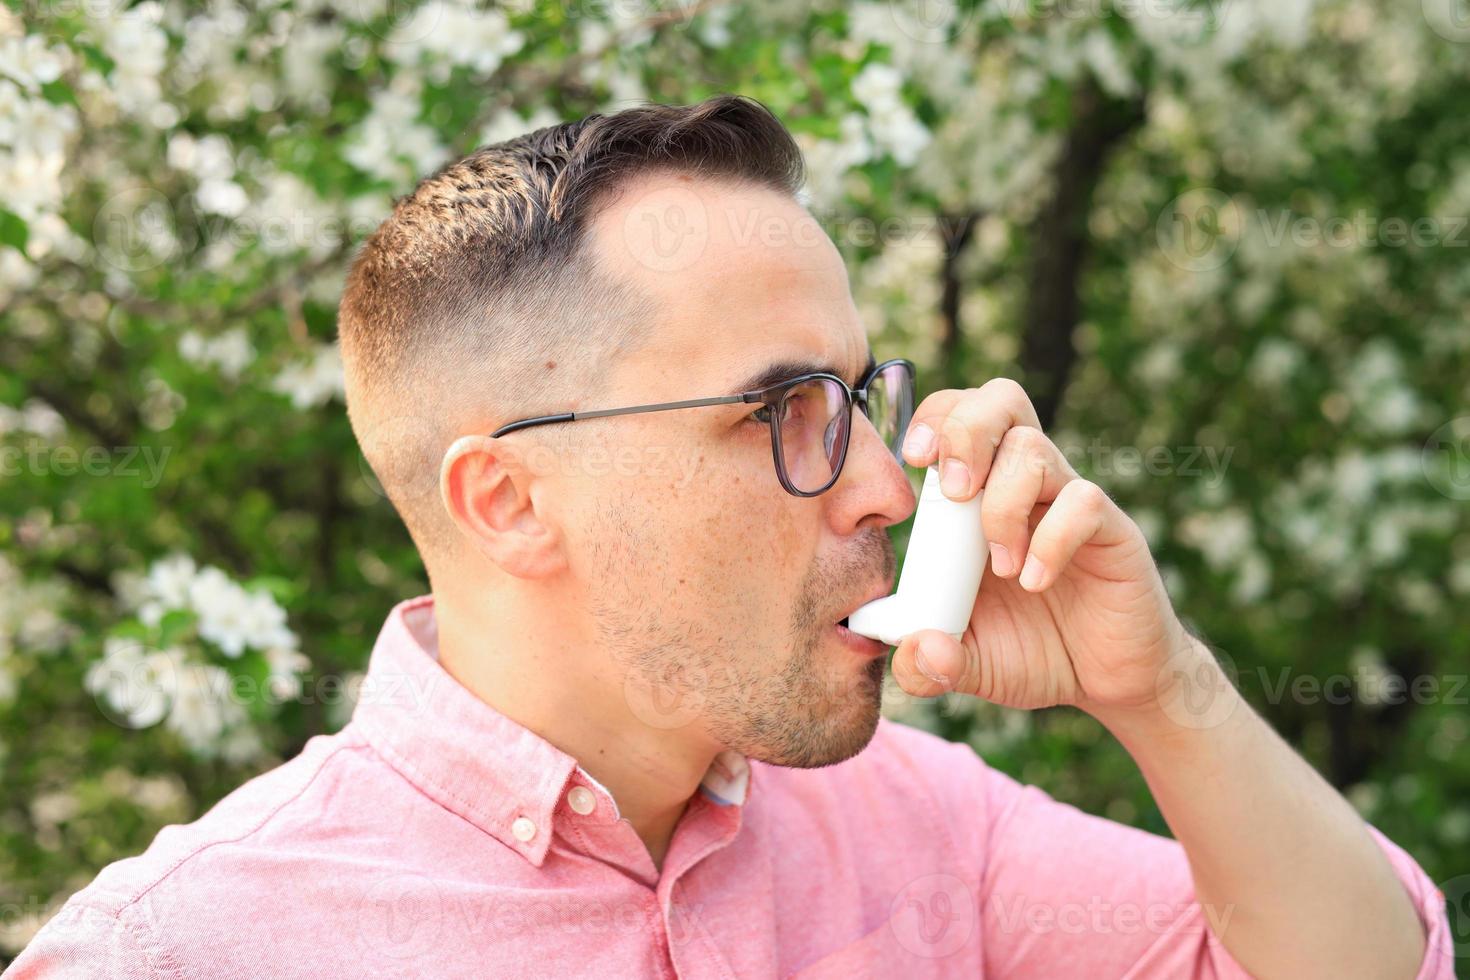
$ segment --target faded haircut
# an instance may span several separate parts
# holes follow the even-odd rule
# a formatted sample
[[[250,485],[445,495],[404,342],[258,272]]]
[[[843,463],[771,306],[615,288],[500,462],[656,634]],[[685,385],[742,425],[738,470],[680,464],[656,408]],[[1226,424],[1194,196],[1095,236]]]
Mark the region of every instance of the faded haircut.
[[[552,126],[485,147],[423,179],[364,243],[348,275],[338,317],[350,420],[365,457],[425,559],[451,542],[455,531],[437,493],[441,454],[472,419],[500,425],[519,417],[564,410],[568,396],[595,399],[618,357],[647,343],[658,312],[653,301],[630,283],[605,273],[587,242],[591,220],[634,178],[657,172],[674,172],[766,187],[796,196],[805,177],[800,150],[780,121],[757,100],[722,94],[689,106],[650,104]],[[538,429],[538,439],[567,440],[573,425]]]

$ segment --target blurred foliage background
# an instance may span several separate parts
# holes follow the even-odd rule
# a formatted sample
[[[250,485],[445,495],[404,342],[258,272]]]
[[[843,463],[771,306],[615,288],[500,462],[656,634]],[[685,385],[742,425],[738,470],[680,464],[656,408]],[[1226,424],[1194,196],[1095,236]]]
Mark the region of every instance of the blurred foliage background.
[[[486,142],[644,99],[681,104],[731,90],[762,100],[799,136],[811,171],[805,198],[843,252],[879,358],[904,354],[919,363],[921,394],[1005,375],[1023,381],[1056,441],[1144,527],[1179,609],[1233,668],[1247,696],[1373,822],[1412,853],[1447,892],[1460,938],[1470,937],[1470,616],[1470,407],[1470,113],[1470,16],[1461,0],[858,0],[594,0],[489,6],[467,0],[4,0],[0,31],[0,964],[105,863],[141,851],[162,825],[193,819],[234,786],[344,723],[374,636],[392,603],[428,589],[414,550],[363,460],[344,417],[334,309],[351,251],[417,178]],[[992,764],[1092,812],[1167,833],[1131,760],[1077,711],[1008,712],[970,699],[893,700],[888,714],[972,744]]]

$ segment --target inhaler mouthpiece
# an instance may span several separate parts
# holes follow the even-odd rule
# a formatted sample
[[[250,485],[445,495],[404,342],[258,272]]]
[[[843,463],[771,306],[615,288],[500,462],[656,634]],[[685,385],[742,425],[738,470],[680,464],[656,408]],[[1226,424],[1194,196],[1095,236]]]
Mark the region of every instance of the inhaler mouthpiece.
[[[896,593],[868,603],[849,615],[848,630],[896,647],[908,634],[925,629],[937,629],[960,640],[968,624],[986,563],[987,545],[982,533],[980,509],[983,490],[968,501],[956,502],[943,495],[936,467],[927,469]]]

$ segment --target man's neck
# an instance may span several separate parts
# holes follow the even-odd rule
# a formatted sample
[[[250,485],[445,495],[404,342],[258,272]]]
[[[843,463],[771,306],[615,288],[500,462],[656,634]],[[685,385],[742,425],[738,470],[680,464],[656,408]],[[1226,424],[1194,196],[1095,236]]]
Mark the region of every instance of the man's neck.
[[[619,812],[641,838],[656,868],[661,870],[673,832],[719,748],[687,737],[688,729],[660,730],[641,722],[629,709],[622,680],[609,658],[588,655],[589,645],[563,636],[545,624],[564,625],[564,617],[540,616],[526,603],[516,603],[514,612],[440,598],[436,592],[435,610],[439,661],[447,672],[479,699],[572,757],[615,798]]]

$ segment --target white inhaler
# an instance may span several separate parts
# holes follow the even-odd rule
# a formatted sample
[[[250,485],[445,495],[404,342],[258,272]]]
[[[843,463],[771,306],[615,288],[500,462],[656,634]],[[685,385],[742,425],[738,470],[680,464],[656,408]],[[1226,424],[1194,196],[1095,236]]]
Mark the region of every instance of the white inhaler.
[[[910,633],[931,628],[960,639],[968,625],[989,552],[982,530],[980,509],[983,491],[961,503],[944,496],[936,467],[927,468],[896,593],[865,604],[849,616],[848,627],[851,631],[896,647]]]

